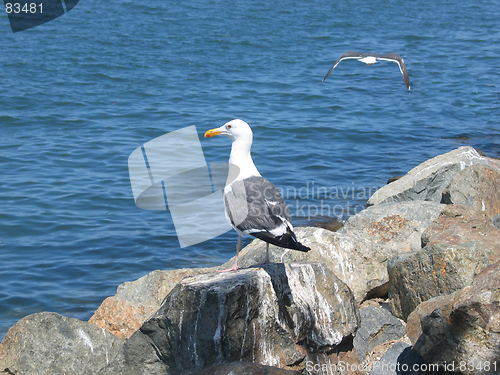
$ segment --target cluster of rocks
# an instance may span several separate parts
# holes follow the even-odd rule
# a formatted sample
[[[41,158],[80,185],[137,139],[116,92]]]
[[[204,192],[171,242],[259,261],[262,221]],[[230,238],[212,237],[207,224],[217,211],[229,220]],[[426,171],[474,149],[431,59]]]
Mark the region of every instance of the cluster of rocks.
[[[27,316],[11,328],[0,345],[0,374],[183,374],[277,374],[423,374],[427,373],[494,374],[500,371],[500,162],[481,155],[471,147],[462,147],[417,166],[406,175],[379,189],[369,200],[367,209],[350,218],[338,232],[315,227],[295,228],[300,241],[313,249],[307,254],[270,246],[271,264],[254,267],[265,259],[265,244],[257,239],[242,250],[239,261],[240,271],[216,274],[216,269],[232,266],[234,259],[216,268],[155,271],[138,280],[120,285],[115,296],[106,299],[87,323],[47,312]]]

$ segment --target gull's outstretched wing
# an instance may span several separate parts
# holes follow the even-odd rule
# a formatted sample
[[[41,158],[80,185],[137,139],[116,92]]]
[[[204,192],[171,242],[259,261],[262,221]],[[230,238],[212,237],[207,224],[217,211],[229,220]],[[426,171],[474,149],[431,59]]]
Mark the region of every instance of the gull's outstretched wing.
[[[405,85],[408,90],[410,90],[410,82],[409,77],[405,63],[403,59],[399,54],[395,53],[391,53],[387,54],[382,54],[376,57],[378,58],[376,59],[388,61],[393,61],[397,63],[402,74]]]
[[[359,52],[353,51],[347,51],[336,61],[325,76],[322,81],[323,82],[325,81],[337,65],[342,61],[346,59],[361,59],[363,56],[363,54]]]

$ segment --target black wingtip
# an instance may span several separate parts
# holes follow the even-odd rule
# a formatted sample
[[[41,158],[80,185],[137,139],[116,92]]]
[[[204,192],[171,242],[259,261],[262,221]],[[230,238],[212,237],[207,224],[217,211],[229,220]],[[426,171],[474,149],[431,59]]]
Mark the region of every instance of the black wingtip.
[[[288,232],[281,236],[277,237],[267,232],[258,232],[250,234],[253,236],[271,244],[281,247],[299,251],[303,252],[307,252],[312,249],[306,246],[305,246],[298,242],[293,232]]]
[[[277,245],[280,246],[294,250],[300,251],[303,252],[307,252],[311,250],[312,249],[304,245],[297,241],[295,235],[289,236],[284,235],[281,239],[280,244]]]
[[[295,234],[294,234],[289,237],[287,247],[293,250],[295,250],[303,252],[307,252],[311,250],[312,249],[308,247],[297,241]]]
[[[308,247],[301,244],[302,243],[297,243],[298,247],[297,249],[294,249],[302,252],[307,252],[311,250],[312,249]]]

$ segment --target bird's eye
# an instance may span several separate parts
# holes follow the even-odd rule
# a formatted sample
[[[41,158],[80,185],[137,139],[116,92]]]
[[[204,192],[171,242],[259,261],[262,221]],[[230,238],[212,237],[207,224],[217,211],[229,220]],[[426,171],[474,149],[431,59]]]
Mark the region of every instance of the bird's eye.
[[[228,125],[227,128],[230,129],[232,128],[232,125]]]

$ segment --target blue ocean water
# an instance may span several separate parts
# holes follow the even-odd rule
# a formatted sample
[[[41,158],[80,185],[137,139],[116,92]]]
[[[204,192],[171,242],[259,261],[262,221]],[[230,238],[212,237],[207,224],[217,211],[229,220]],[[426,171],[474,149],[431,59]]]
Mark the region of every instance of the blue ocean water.
[[[471,145],[494,157],[500,157],[500,6],[496,0],[432,1],[291,1],[269,2],[246,0],[215,1],[151,2],[82,0],[71,12],[53,21],[30,30],[12,34],[6,13],[0,12],[0,184],[0,340],[14,322],[31,313],[50,310],[85,321],[121,282],[134,280],[154,270],[218,265],[233,257],[237,236],[233,231],[194,246],[180,249],[170,212],[140,210],[134,203],[127,165],[129,153],[155,137],[196,124],[207,163],[226,162],[231,142],[225,137],[203,139],[203,132],[238,117],[248,122],[254,130],[253,158],[260,172],[283,190],[297,226],[310,224],[319,216],[346,218],[363,208],[372,191],[385,184],[389,177],[402,174],[427,159],[463,145]],[[354,61],[342,62],[324,84],[320,82],[332,64],[346,50],[383,53],[399,52],[407,63],[412,89],[408,93],[396,64],[385,62],[370,66]]]

